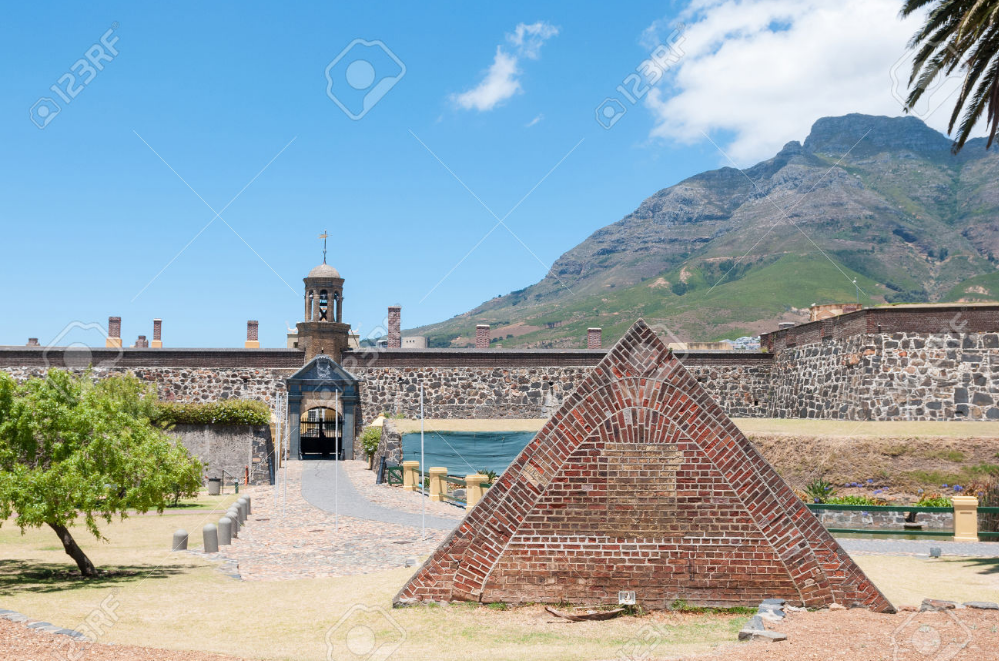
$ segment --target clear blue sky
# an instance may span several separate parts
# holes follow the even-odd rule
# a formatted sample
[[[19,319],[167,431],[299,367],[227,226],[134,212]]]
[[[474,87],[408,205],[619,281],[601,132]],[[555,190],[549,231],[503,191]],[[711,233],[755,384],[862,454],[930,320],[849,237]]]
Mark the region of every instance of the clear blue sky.
[[[72,322],[105,324],[109,315],[122,316],[125,342],[152,333],[152,318],[162,316],[167,346],[242,346],[246,319],[259,319],[262,345],[283,347],[286,323],[293,325],[302,318],[302,277],[321,260],[320,231],[330,231],[329,261],[345,278],[344,318],[364,335],[384,320],[386,305],[402,304],[405,328],[442,320],[492,297],[537,282],[556,258],[595,230],[624,216],[655,191],[725,161],[713,145],[702,139],[679,143],[663,126],[663,108],[672,93],[664,77],[654,106],[639,100],[607,131],[596,122],[595,110],[644,59],[685,5],[666,2],[607,3],[240,3],[107,3],[10,5],[0,30],[8,54],[0,110],[2,162],[0,260],[0,344],[23,345],[30,335],[47,344]],[[355,39],[380,40],[402,61],[406,72],[360,120],[352,120],[327,94],[326,67]],[[111,27],[116,55],[91,77],[78,62]],[[745,126],[706,125],[722,144],[736,144]],[[69,95],[63,75],[75,68],[77,94],[67,104],[51,86]],[[805,138],[798,126],[779,129],[771,142]],[[34,104],[45,96],[60,106],[45,118]],[[382,55],[367,59],[393,76],[393,61]],[[499,228],[485,205],[501,218],[533,189]],[[350,50],[340,67],[360,57]],[[364,80],[363,68],[345,74]]]

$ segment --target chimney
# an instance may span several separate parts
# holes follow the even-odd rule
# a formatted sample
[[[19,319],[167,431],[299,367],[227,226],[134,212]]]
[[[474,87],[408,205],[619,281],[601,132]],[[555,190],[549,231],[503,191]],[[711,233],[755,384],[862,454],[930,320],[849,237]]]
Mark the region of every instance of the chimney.
[[[249,320],[247,323],[247,333],[245,345],[245,348],[252,349],[260,348],[260,344],[258,340],[258,321],[254,320]]]
[[[108,336],[106,340],[106,348],[122,348],[121,333],[121,317],[111,316],[113,317],[109,317],[108,328]]]
[[[480,324],[476,326],[475,349],[488,349],[490,341],[490,326],[487,324]]]
[[[602,328],[588,328],[587,333],[587,349],[601,349],[602,333]]]
[[[388,309],[388,327],[387,348],[393,349],[396,348],[401,348],[401,306],[390,306]]]
[[[27,341],[27,346],[40,346],[38,338],[29,338],[28,343]]]
[[[133,348],[149,348],[148,342],[145,335],[139,335],[137,340]]]
[[[153,320],[153,339],[151,344],[151,348],[162,348],[162,319],[158,318]]]

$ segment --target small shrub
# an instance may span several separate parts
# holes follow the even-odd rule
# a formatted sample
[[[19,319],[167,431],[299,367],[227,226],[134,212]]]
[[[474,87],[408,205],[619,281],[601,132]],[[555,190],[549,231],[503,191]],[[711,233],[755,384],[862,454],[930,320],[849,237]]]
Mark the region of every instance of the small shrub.
[[[816,503],[826,503],[828,498],[835,496],[836,492],[832,485],[821,478],[817,478],[805,486],[805,493]]]
[[[916,503],[916,506],[923,507],[952,507],[952,501],[948,498],[937,493],[924,493]]]
[[[381,438],[382,429],[378,427],[366,427],[362,433],[360,439],[366,456],[369,457],[373,456],[377,451]]]
[[[496,481],[497,476],[497,472],[490,470],[480,470],[476,473],[488,476],[487,482],[491,484]]]

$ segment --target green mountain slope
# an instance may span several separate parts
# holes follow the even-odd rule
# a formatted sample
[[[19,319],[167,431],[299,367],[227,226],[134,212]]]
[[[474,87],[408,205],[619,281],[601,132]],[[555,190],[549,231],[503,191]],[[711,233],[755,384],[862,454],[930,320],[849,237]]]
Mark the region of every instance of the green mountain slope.
[[[999,150],[984,151],[984,141],[970,141],[960,156],[950,154],[950,141],[914,117],[894,118],[852,115],[817,120],[804,144],[791,141],[775,157],[742,171],[730,167],[702,173],[652,195],[627,217],[601,229],[560,257],[542,282],[486,302],[474,310],[444,322],[410,331],[428,336],[433,347],[470,344],[477,323],[490,323],[494,339],[506,347],[582,347],[587,326],[601,326],[606,343],[618,338],[638,315],[681,340],[712,340],[773,330],[780,320],[802,321],[809,305],[859,300],[866,305],[895,302],[991,300],[999,296],[999,277],[994,277],[999,253]]]

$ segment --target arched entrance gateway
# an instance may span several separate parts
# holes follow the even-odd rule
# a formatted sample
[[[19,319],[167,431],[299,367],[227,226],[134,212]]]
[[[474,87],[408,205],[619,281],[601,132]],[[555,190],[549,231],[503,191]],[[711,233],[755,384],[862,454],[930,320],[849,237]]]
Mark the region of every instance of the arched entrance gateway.
[[[321,457],[352,459],[360,457],[360,449],[355,447],[355,427],[357,420],[356,412],[359,401],[357,379],[327,355],[321,353],[286,381],[288,390],[288,423],[290,434],[290,458]]]

